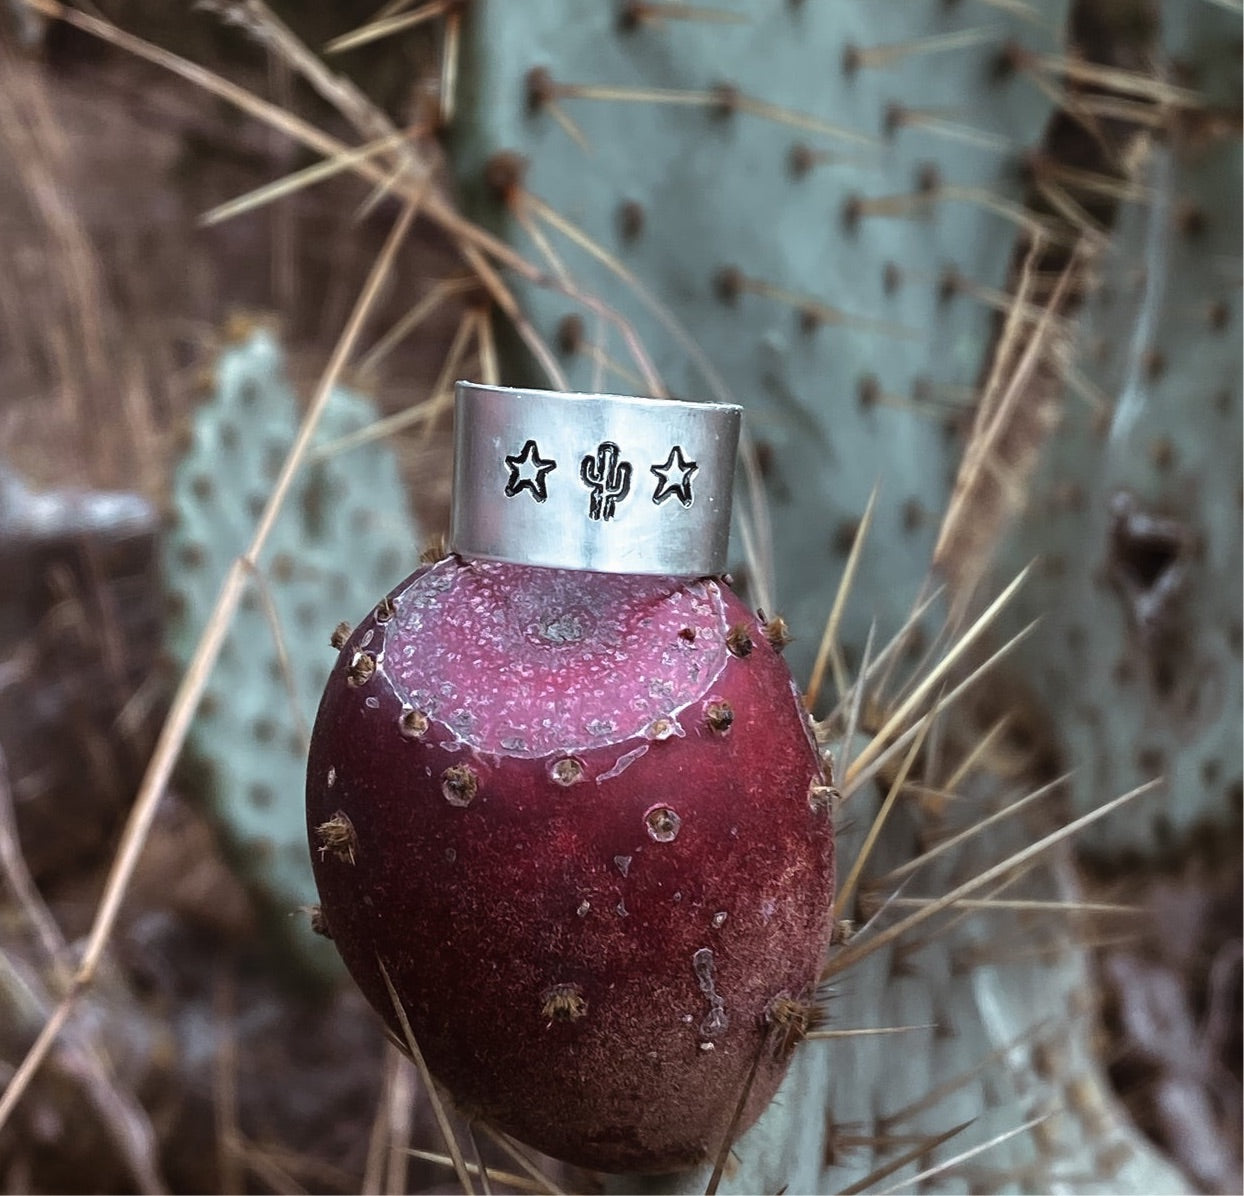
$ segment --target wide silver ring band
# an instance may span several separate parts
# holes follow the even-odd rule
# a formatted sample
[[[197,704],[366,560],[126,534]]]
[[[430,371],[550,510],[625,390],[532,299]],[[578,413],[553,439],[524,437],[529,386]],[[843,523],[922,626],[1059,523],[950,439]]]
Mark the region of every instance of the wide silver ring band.
[[[523,564],[614,573],[696,576],[722,573],[726,569],[734,472],[742,409],[733,405],[522,389],[458,382],[455,397],[455,448],[450,547],[460,555]]]

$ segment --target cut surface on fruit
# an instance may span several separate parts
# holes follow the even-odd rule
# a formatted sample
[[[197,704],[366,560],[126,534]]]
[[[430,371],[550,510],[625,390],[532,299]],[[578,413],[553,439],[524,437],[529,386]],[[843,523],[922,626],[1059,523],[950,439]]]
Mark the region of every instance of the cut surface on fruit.
[[[401,637],[401,651],[386,651],[386,673],[403,703],[443,723],[465,744],[481,752],[531,756],[587,750],[644,734],[655,739],[686,733],[676,717],[716,679],[725,663],[727,626],[721,594],[715,581],[683,584],[675,579],[586,573],[475,561],[466,565],[432,570],[399,603],[387,638]],[[619,704],[613,702],[619,670],[640,681]],[[421,635],[422,629],[452,622],[459,634],[453,639]]]

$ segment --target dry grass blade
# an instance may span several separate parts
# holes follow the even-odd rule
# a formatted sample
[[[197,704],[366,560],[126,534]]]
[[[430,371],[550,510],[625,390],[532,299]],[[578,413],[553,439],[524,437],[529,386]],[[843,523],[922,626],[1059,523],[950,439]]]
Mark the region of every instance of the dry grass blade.
[[[59,926],[43,899],[27,866],[19,839],[6,758],[0,746],[0,868],[18,907],[34,932],[45,955],[60,989],[67,989],[71,983],[72,971],[67,945]]]
[[[366,145],[337,154],[273,181],[214,207],[199,217],[199,224],[206,227],[217,224],[258,208],[355,167],[360,163],[413,137],[418,131],[417,127],[381,138]]]
[[[382,418],[352,433],[317,447],[309,456],[310,461],[323,460],[377,440],[389,437],[402,430],[423,423],[425,431],[431,428],[433,421],[453,404],[453,391],[450,380],[458,373],[471,339],[477,336],[481,313],[469,310],[464,313],[437,378],[427,399],[423,402],[391,416]]]
[[[310,457],[312,463],[350,451],[367,443],[390,437],[401,431],[421,425],[428,430],[437,418],[452,406],[454,394],[451,389],[442,388],[431,393],[427,399],[413,407],[376,421],[357,431],[318,447]]]
[[[944,840],[920,855],[891,870],[878,883],[886,885],[895,884],[932,860],[952,850],[1004,820],[1013,817],[1033,803],[1050,794],[1067,782],[1073,774],[1065,773],[991,815],[974,823],[962,832]]]
[[[542,1193],[547,1191],[546,1187],[524,1175],[488,1168],[481,1170],[477,1164],[467,1163],[468,1173],[480,1176],[482,1188],[490,1179],[523,1192]],[[425,1150],[410,1148],[407,1153],[413,1158],[447,1167],[453,1167],[453,1161],[448,1156]]]
[[[804,699],[805,708],[811,711],[818,700],[827,667],[832,661],[839,700],[847,693],[846,671],[837,638],[843,612],[855,578],[862,549],[870,528],[880,485],[875,483],[853,538],[851,547],[821,639]]]
[[[653,365],[627,322],[607,305],[569,285],[550,278],[503,242],[463,217],[434,178],[433,165],[405,142],[400,145],[399,161],[406,168],[402,175],[388,181],[407,195],[413,186],[427,215],[444,229],[490,294],[506,314],[555,388],[567,389],[565,378],[549,346],[519,309],[516,299],[484,256],[484,252],[536,284],[554,287],[619,326],[641,370],[655,387],[661,387]],[[262,31],[269,50],[283,59],[365,136],[372,138],[390,135],[395,131],[388,117],[351,81],[330,71],[260,0],[236,0]],[[361,173],[371,164],[364,161],[357,166]]]
[[[355,163],[352,169],[362,177],[419,204],[426,215],[446,232],[463,258],[510,321],[555,389],[567,389],[566,380],[552,350],[522,313],[514,296],[490,263],[489,256],[534,284],[552,287],[553,282],[506,243],[461,216],[446,195],[431,180],[430,170],[421,161],[409,157],[410,145],[403,143],[411,168],[393,173],[368,159]],[[348,153],[351,148],[323,131],[208,70],[103,21],[50,0],[22,0],[29,7],[47,18],[59,20],[169,71],[229,103],[325,157]],[[269,14],[262,19],[270,24],[272,50],[290,55],[293,64],[371,136],[382,137],[394,134],[393,126],[352,87],[344,87]],[[616,323],[620,319],[607,305],[567,287],[555,288]],[[267,14],[263,6],[246,5],[250,9]]]
[[[879,754],[897,728],[905,725],[917,707],[966,653],[969,647],[983,634],[1027,578],[1031,566],[1027,566],[999,595],[894,712],[853,765],[854,774],[862,771],[869,761]]]
[[[57,1006],[10,1080],[0,1100],[0,1129],[4,1126],[38,1068],[43,1062],[72,1013],[75,1004],[70,998],[76,996],[76,988],[71,988],[69,993]]]
[[[452,6],[455,0],[432,0],[413,12],[376,20],[328,42],[323,49],[326,54],[340,53],[407,30],[443,14]]]
[[[314,1159],[297,1150],[266,1141],[262,1149],[267,1156],[282,1164],[295,1175],[304,1175],[308,1182],[315,1184],[314,1191],[353,1191],[358,1182],[358,1175],[321,1159]]]
[[[994,1136],[985,1142],[958,1154],[907,1179],[901,1184],[883,1190],[878,1196],[891,1196],[895,1193],[913,1190],[930,1178],[950,1170],[1008,1140],[1028,1132],[1048,1119],[1053,1114],[1047,1113],[1031,1119],[1018,1126]]]
[[[389,1111],[397,1075],[407,1067],[407,1058],[396,1041],[390,1040],[384,1055],[381,1091],[369,1134],[368,1149],[360,1191],[362,1196],[380,1196],[384,1191],[385,1150],[387,1142],[390,1115]],[[446,1160],[452,1167],[452,1162],[446,1155]]]
[[[467,293],[478,288],[478,281],[472,276],[439,280],[389,331],[383,335],[358,363],[357,372],[363,375],[373,374],[383,358],[389,354],[400,342],[409,336],[448,299],[454,296]]]
[[[272,636],[278,667],[288,700],[291,715],[299,741],[304,751],[310,745],[310,730],[302,705],[302,701],[290,658],[278,608],[267,579],[259,567],[250,560],[244,560],[244,565],[256,591]]]
[[[307,1189],[297,1181],[291,1171],[275,1158],[272,1153],[246,1140],[239,1142],[239,1152],[246,1171],[261,1179],[273,1193],[279,1193],[283,1196],[307,1196]]]
[[[409,1138],[415,1095],[412,1069],[407,1066],[399,1066],[394,1071],[390,1096],[387,1102],[387,1151],[384,1192],[392,1194],[400,1194],[406,1192]]]
[[[482,1196],[492,1196],[492,1186],[489,1171],[484,1165],[479,1140],[474,1121],[467,1121],[466,1132],[471,1148],[475,1163],[469,1166],[470,1173],[479,1175]]]
[[[929,1090],[907,1105],[879,1117],[879,1122],[887,1134],[895,1127],[935,1107],[949,1096],[968,1085],[979,1080],[985,1069],[1000,1061],[1020,1047],[1041,1037],[1045,1031],[1053,1029],[1051,1019],[1045,1019],[997,1047],[973,1066]]]
[[[539,1186],[539,1190],[549,1196],[564,1196],[563,1190],[543,1172],[528,1152],[506,1134],[502,1133],[486,1123],[480,1122],[479,1126],[492,1140],[510,1155]]]
[[[915,1146],[892,1160],[882,1165],[855,1183],[840,1190],[839,1196],[855,1196],[868,1190],[878,1182],[923,1156],[962,1132],[973,1124],[974,1119],[969,1119],[938,1135],[924,1138]]]
[[[14,69],[18,63],[7,42],[0,41],[0,76],[6,79],[4,102],[0,106],[0,147],[8,146],[13,178],[28,194],[32,209],[43,223],[48,243],[66,267],[57,280],[64,286],[67,322],[73,325],[56,351],[65,400],[79,405],[93,393],[110,393],[115,387],[115,355],[111,350],[105,314],[110,310],[102,268],[76,205],[62,201],[52,175],[56,162],[70,155],[46,92],[30,74]],[[52,338],[57,330],[44,328],[42,334]],[[71,342],[81,353],[69,350]],[[70,417],[80,413],[70,409]]]
[[[714,1196],[717,1192],[738,1133],[741,1120],[754,1085],[759,1066],[766,1052],[770,1047],[773,1025],[771,1024],[758,1045],[753,1062],[741,1090],[731,1119],[716,1158],[713,1170],[705,1190],[705,1196]]]
[[[825,1030],[810,1030],[805,1036],[806,1041],[893,1035],[923,1030],[937,1030],[936,1022],[903,1026]]]
[[[898,797],[904,790],[909,773],[923,746],[927,735],[939,711],[937,707],[920,720],[918,732],[893,781],[880,809],[872,822],[847,878],[834,898],[834,909],[842,917],[850,907],[850,900],[890,813]]]
[[[27,7],[50,19],[61,21],[137,57],[169,71],[207,92],[227,101],[270,127],[285,133],[293,140],[330,158],[349,153],[352,148],[284,110],[209,70],[127,32],[108,22],[51,0],[21,0]],[[365,159],[353,165],[356,171],[375,182],[383,178],[385,172]],[[388,128],[381,135],[394,132]]]
[[[888,669],[932,605],[940,598],[943,592],[942,587],[937,587],[914,605],[903,624],[866,668],[863,664],[852,688],[817,725],[823,730],[836,724],[844,716],[844,705],[849,700],[853,706],[857,704],[862,690],[876,681],[876,674],[883,669]]]
[[[557,97],[594,101],[700,107],[721,111],[746,113],[774,123],[845,140],[856,144],[875,145],[876,139],[852,129],[825,121],[811,114],[800,112],[745,94],[717,89],[705,91],[652,88],[635,88],[604,85],[559,83],[554,85]]]
[[[114,1080],[106,1051],[97,1049],[92,1043],[74,1044],[66,1048],[66,1072],[82,1090],[127,1164],[137,1189],[146,1193],[166,1191],[167,1187],[158,1170],[158,1148],[155,1132],[140,1103]],[[73,980],[68,945],[33,881],[21,850],[14,816],[6,760],[0,750],[0,867],[22,914],[30,924],[50,964],[59,992],[69,989]]]
[[[1082,914],[1139,915],[1146,912],[1142,907],[1114,903],[1065,901],[1033,899],[1000,899],[996,898],[978,899],[965,898],[956,903],[956,908],[971,911],[995,911]],[[939,899],[932,897],[896,897],[889,903],[894,907],[922,908]]]
[[[823,980],[847,970],[877,950],[907,933],[936,914],[951,907],[980,888],[984,887],[1078,833],[1086,826],[1097,821],[1160,785],[1162,781],[1158,778],[1135,788],[1043,837],[938,898],[907,918],[879,933],[867,943],[848,946],[830,960],[822,974]]]
[[[236,21],[239,16],[274,59],[284,63],[306,81],[322,98],[339,112],[364,137],[371,140],[390,135],[396,130],[388,117],[353,80],[332,70],[319,55],[310,50],[262,0],[227,0],[227,17]],[[415,185],[429,183],[434,173],[434,162],[410,145],[399,145],[395,157]]]
[[[940,699],[940,705],[944,710],[953,705],[963,693],[988,674],[996,664],[1032,633],[1036,626],[1035,620],[1005,643],[962,681]],[[917,729],[914,724],[897,737],[889,747],[875,754],[865,767],[852,766],[844,784],[844,793],[850,794],[877,772],[910,741]]]
[[[443,1101],[435,1085],[409,1023],[408,1017],[383,961],[377,955],[377,963],[401,1028],[403,1045],[417,1069],[429,1098],[433,1113],[451,1158],[463,1192],[470,1196],[474,1190],[457,1140],[450,1125]]]
[[[241,598],[248,573],[258,559],[307,452],[323,410],[371,312],[398,250],[413,222],[418,205],[408,202],[394,225],[335,348],[293,444],[285,460],[246,553],[232,565],[223,582],[215,606],[173,700],[129,816],[71,988],[27,1054],[0,1100],[0,1128],[5,1124],[69,1016],[80,993],[91,982],[103,956],[161,800]]]
[[[834,762],[835,776],[844,775],[850,770],[851,760],[851,751],[860,726],[865,689],[862,678],[867,675],[872,653],[876,624],[874,619],[870,624],[861,658],[860,678],[852,688],[852,702],[848,711],[842,737],[839,757]]]
[[[352,213],[352,223],[358,225],[369,219],[377,208],[394,190],[398,183],[404,176],[404,166],[400,163],[390,167],[383,180],[374,185],[368,195]]]

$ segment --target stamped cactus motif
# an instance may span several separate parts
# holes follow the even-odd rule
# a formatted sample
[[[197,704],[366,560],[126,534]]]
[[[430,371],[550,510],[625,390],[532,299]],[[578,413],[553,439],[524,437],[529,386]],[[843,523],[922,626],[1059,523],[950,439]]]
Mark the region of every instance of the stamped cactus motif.
[[[597,448],[594,455],[585,456],[581,462],[580,473],[583,483],[590,489],[589,516],[592,520],[605,521],[615,518],[617,504],[624,500],[630,493],[632,470],[632,464],[620,459],[620,448],[612,442],[602,442]]]

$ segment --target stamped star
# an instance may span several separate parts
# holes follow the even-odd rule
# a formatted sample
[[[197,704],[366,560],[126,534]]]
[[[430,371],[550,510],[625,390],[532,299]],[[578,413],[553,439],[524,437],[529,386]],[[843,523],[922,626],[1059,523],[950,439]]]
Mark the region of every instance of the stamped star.
[[[505,456],[505,461],[510,471],[510,476],[505,488],[505,494],[509,497],[515,497],[525,490],[529,490],[537,502],[542,503],[548,499],[546,475],[557,467],[554,460],[540,458],[536,440],[528,439],[519,454]]]
[[[676,497],[685,508],[692,505],[693,498],[691,485],[692,479],[697,470],[697,463],[684,458],[681,446],[675,445],[664,464],[650,466],[651,471],[659,480],[653,496],[653,502],[659,504],[671,497]]]

